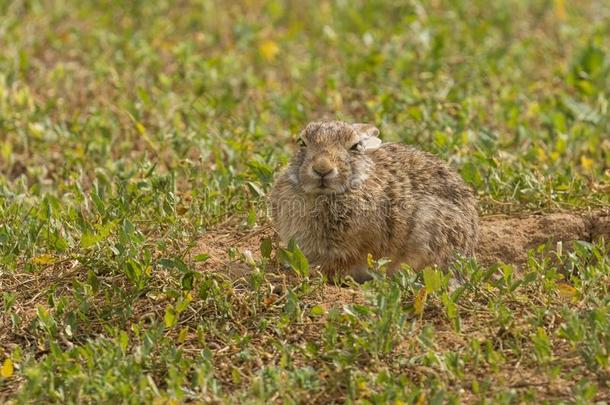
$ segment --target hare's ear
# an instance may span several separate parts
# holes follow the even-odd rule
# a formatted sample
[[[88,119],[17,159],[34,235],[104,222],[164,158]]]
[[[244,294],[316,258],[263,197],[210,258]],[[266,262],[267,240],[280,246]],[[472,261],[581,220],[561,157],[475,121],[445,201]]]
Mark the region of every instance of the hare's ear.
[[[381,146],[382,142],[378,137],[380,130],[374,126],[370,124],[357,123],[351,125],[356,131],[359,137],[359,141],[363,148],[364,152],[372,152],[376,150]]]
[[[361,137],[378,137],[378,136],[380,132],[378,128],[371,124],[359,123],[354,123],[356,124],[352,124],[352,126],[356,131],[359,135]]]

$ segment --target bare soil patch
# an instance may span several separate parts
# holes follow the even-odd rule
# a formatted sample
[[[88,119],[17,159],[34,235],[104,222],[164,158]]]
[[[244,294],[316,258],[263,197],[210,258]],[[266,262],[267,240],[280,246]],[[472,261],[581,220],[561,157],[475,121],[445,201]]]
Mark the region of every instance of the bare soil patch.
[[[569,249],[571,242],[577,240],[590,242],[602,237],[609,239],[610,233],[610,211],[599,211],[591,213],[582,214],[570,213],[558,213],[531,215],[519,217],[496,217],[483,219],[481,223],[481,236],[476,258],[483,264],[492,264],[497,262],[510,263],[520,266],[527,262],[529,250],[545,244],[556,244],[561,241],[564,248]]]

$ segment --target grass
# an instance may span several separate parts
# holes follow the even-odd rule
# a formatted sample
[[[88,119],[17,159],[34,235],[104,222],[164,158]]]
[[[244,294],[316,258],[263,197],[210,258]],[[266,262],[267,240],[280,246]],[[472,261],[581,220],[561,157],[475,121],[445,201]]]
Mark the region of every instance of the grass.
[[[444,157],[479,193],[481,215],[610,208],[610,7],[605,1],[569,2],[561,0],[389,1],[189,1],[18,1],[0,2],[0,239],[0,292],[3,306],[0,321],[0,399],[14,403],[50,402],[69,403],[110,402],[141,403],[217,402],[506,403],[552,401],[586,403],[610,399],[610,264],[607,240],[533,252],[525,269],[503,264],[486,268],[469,261],[461,264],[466,281],[456,292],[448,288],[446,277],[433,269],[417,275],[407,269],[393,278],[380,277],[362,286],[333,288],[311,274],[296,248],[280,254],[275,241],[251,247],[254,255],[228,244],[229,257],[249,268],[242,278],[229,277],[212,253],[198,250],[198,239],[214,230],[246,235],[269,227],[265,198],[275,172],[289,157],[294,134],[310,120],[326,117],[377,123],[384,139],[411,143]],[[278,275],[278,255],[292,263],[293,270]]]

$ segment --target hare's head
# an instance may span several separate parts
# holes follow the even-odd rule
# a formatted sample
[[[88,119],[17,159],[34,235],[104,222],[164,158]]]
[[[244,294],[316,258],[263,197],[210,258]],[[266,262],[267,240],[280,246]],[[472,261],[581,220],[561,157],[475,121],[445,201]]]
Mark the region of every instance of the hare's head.
[[[379,148],[381,141],[378,137],[379,131],[374,125],[362,124],[353,124],[337,121],[312,122],[301,132],[299,140],[299,149],[292,158],[288,170],[288,174],[292,182],[300,186],[306,193],[315,194],[340,194],[360,187],[371,174],[374,169],[373,159],[368,155]]]

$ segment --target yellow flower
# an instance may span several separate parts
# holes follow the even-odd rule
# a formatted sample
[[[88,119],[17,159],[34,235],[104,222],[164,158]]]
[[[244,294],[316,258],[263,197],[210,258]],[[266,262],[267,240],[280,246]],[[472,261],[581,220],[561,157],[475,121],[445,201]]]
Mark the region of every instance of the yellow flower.
[[[10,358],[6,358],[0,370],[0,375],[4,378],[8,378],[12,376],[14,371],[14,369],[12,361]]]
[[[556,18],[560,21],[562,21],[566,19],[566,14],[565,4],[564,0],[555,0],[554,3],[554,13]]]
[[[580,159],[581,166],[586,170],[591,170],[593,167],[594,161],[586,156],[582,155]]]
[[[259,46],[259,51],[261,55],[264,59],[268,61],[272,61],[276,57],[279,52],[279,47],[275,41],[269,40],[263,40]]]

